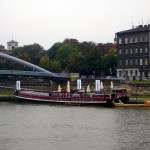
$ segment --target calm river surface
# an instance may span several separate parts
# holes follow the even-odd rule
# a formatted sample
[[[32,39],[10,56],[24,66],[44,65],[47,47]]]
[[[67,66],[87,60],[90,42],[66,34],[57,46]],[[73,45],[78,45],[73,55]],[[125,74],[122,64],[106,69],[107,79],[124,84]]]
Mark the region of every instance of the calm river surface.
[[[19,104],[7,102],[0,102],[0,150],[150,150],[150,108],[115,108],[78,106],[51,105],[39,104]]]

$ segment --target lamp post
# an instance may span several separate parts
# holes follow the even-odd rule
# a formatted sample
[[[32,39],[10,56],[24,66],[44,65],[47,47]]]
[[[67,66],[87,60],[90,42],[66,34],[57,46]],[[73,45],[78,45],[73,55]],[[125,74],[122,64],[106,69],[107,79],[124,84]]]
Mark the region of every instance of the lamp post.
[[[110,77],[112,74],[112,69],[110,67]]]
[[[95,77],[95,71],[93,71],[94,79]]]

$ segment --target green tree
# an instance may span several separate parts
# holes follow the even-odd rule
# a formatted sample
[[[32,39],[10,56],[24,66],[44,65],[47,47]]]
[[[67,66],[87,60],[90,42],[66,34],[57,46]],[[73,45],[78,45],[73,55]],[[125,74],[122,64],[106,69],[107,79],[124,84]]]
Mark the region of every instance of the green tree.
[[[82,61],[83,63],[82,59],[83,61],[83,56],[81,52],[77,50],[74,51],[68,55],[68,63],[67,70],[70,72],[76,72],[80,73],[82,68],[81,65],[82,67]]]
[[[43,55],[40,59],[40,66],[45,69],[48,70],[50,69],[50,60],[48,55]]]
[[[61,66],[60,62],[57,60],[50,60],[50,70],[48,71],[55,72],[59,72],[57,73],[61,72],[62,69]]]
[[[56,57],[59,61],[61,65],[62,70],[69,71],[67,70],[69,63],[69,55],[73,52],[77,51],[76,48],[73,47],[67,44],[65,44],[60,47],[59,48],[57,51]]]
[[[101,75],[102,66],[102,62],[101,53],[96,50],[92,50],[94,51],[89,52],[86,56],[84,60],[85,61],[84,64],[86,64],[84,70],[85,68],[85,74],[90,75]]]
[[[2,45],[0,45],[0,50],[5,50],[5,47]]]
[[[39,63],[39,59],[41,55],[44,51],[43,47],[38,44],[34,43],[36,44],[28,45],[24,45],[26,46],[16,48],[12,51],[12,55],[16,57],[20,57],[18,56],[21,55],[23,53],[27,53],[31,61],[31,63],[38,65]]]
[[[52,59],[56,59],[56,55],[57,51],[59,48],[60,47],[63,45],[62,43],[58,42],[56,43],[50,48],[46,51],[46,54]]]
[[[87,42],[85,41],[80,43],[78,40],[74,39],[65,39],[62,43],[60,42],[55,43],[53,46],[46,51],[43,48],[43,47],[38,44],[26,45],[22,47],[14,48],[16,49],[12,50],[12,55],[21,59],[32,63],[36,65],[39,65],[47,70],[54,72],[59,72],[63,71],[70,72],[79,72],[80,74],[91,75],[115,75],[116,73],[116,64],[117,64],[115,52],[115,45],[111,43],[99,43],[97,44],[93,42]],[[6,67],[12,69],[12,68],[19,69],[25,69],[18,65],[12,62],[6,62],[5,65],[2,63],[6,61],[2,61],[0,64],[1,67],[6,68]]]
[[[70,38],[72,39],[67,38],[61,43],[66,44],[67,44],[77,49],[79,49],[79,45],[80,45],[79,41],[76,39],[74,39]]]
[[[96,46],[97,45],[93,42],[83,42],[81,43],[80,44],[80,49],[79,49],[83,54],[84,55],[85,55],[90,52],[94,50],[95,50]]]
[[[103,69],[104,71],[104,75],[109,76],[107,75],[111,76],[109,75],[115,76],[116,74],[116,70],[117,62],[116,53],[114,48],[113,48],[109,50],[108,54],[104,57],[103,61],[104,65]]]

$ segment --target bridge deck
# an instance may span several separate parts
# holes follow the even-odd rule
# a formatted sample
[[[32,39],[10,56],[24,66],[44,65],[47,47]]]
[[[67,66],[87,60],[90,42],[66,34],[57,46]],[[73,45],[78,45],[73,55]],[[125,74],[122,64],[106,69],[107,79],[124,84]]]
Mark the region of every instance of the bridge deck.
[[[25,71],[11,70],[0,70],[0,75],[9,76],[19,76],[34,77],[40,77],[54,79],[54,78],[56,79],[60,79],[58,78],[63,79],[69,79],[69,74],[54,73],[53,74],[45,72],[33,71]],[[55,76],[52,75],[54,74]]]

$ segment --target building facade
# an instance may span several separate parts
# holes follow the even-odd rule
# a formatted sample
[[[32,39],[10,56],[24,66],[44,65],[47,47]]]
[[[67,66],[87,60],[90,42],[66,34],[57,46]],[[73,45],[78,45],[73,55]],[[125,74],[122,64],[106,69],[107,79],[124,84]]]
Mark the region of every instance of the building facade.
[[[139,80],[148,79],[150,76],[150,24],[148,25],[139,25],[138,27],[123,31],[119,32],[116,33],[115,40],[117,48],[117,77],[126,79],[127,80]]]
[[[12,50],[17,47],[18,47],[18,42],[17,42],[13,40],[12,40],[8,42],[7,43],[7,50]]]

